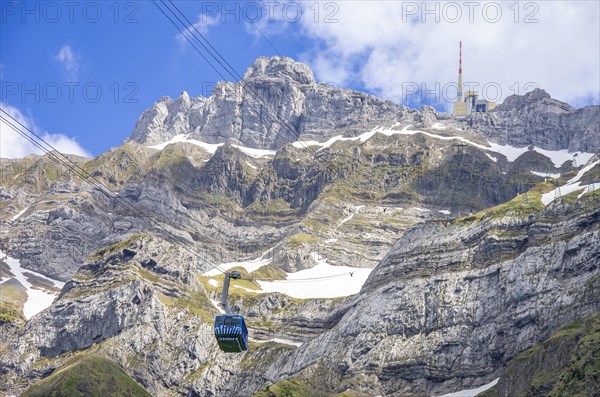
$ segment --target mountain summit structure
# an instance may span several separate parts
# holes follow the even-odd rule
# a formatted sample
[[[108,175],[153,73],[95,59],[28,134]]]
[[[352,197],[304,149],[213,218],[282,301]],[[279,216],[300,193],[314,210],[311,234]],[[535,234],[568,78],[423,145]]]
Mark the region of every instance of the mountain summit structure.
[[[484,113],[492,110],[497,106],[495,102],[488,101],[482,98],[478,99],[478,92],[474,90],[469,90],[466,92],[463,101],[463,89],[462,66],[462,41],[460,41],[459,48],[459,72],[458,79],[457,100],[453,105],[453,114],[455,117],[462,118],[472,115],[474,113]]]

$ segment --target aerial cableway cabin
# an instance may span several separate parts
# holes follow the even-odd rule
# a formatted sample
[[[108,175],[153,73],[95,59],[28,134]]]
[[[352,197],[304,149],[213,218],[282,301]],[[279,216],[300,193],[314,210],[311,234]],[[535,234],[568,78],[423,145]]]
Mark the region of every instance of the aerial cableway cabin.
[[[228,292],[230,279],[241,279],[241,273],[236,271],[224,272],[224,278],[221,303],[225,311],[224,315],[215,316],[214,333],[219,347],[223,352],[238,353],[248,350],[248,331],[243,316],[230,313],[232,312],[228,302]]]
[[[214,332],[218,344],[221,350],[225,352],[241,352],[248,349],[248,331],[243,317],[239,315],[223,315],[215,317]]]

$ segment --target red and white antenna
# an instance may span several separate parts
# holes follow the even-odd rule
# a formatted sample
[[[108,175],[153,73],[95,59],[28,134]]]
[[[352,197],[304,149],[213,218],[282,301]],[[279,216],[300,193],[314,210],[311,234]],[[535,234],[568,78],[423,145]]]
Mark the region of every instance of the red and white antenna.
[[[462,90],[463,86],[462,75],[462,41],[460,41],[459,44],[459,67],[458,86],[457,93],[458,97],[458,101],[462,101],[463,99],[463,94]]]

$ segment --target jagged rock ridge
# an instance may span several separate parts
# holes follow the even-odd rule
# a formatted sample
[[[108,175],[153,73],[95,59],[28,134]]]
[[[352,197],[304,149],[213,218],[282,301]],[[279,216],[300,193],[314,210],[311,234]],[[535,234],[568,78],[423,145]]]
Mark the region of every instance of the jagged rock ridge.
[[[311,71],[308,67],[289,58],[276,56],[270,59],[262,57],[257,59],[244,75],[243,80],[235,83],[219,82],[209,98],[191,98],[184,91],[178,99],[162,98],[142,114],[130,138],[135,142],[152,145],[164,142],[178,134],[186,134],[209,143],[221,143],[227,141],[256,148],[278,148],[288,143],[297,141],[301,135],[308,139],[312,136],[321,138],[339,130],[351,135],[385,121],[389,123],[403,116],[407,110],[395,104],[361,92],[333,88],[316,82]]]
[[[438,120],[448,119],[447,115],[437,113],[426,105],[420,113],[361,92],[336,88],[317,83],[309,67],[289,57],[258,58],[238,83],[219,82],[209,98],[192,98],[184,91],[177,100],[163,97],[141,115],[129,140],[149,145],[165,142],[177,134],[188,134],[192,137],[210,143],[230,142],[256,148],[276,149],[291,141],[316,139],[324,140],[338,134],[353,136],[377,125],[390,125],[399,121],[412,122],[429,128]],[[490,113],[478,113],[463,121],[452,121],[458,126],[472,129],[494,141],[520,147],[533,145],[550,150],[566,149],[596,153],[600,148],[600,106],[588,106],[578,109],[552,98],[544,90],[536,89],[524,95],[512,95]]]
[[[505,101],[489,113],[476,114],[468,121],[470,126],[494,141],[511,144],[519,147],[533,145],[550,150],[568,149],[572,151],[581,151],[594,153],[600,150],[600,106],[596,105],[577,109],[568,104],[551,98],[549,94],[540,89],[536,89],[522,96],[516,95],[509,96]]]

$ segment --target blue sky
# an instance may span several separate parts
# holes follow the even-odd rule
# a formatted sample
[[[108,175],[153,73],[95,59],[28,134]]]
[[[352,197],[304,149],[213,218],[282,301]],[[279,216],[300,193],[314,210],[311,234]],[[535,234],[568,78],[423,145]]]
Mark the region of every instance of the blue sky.
[[[448,106],[443,98],[406,96],[408,86],[435,89],[436,82],[443,85],[456,80],[458,41],[464,40],[465,81],[492,82],[503,89],[501,99],[512,93],[523,93],[535,86],[545,88],[555,97],[579,106],[599,103],[600,89],[600,22],[598,2],[540,2],[537,9],[526,8],[529,2],[519,3],[518,9],[508,9],[513,2],[503,3],[503,16],[494,22],[479,9],[469,21],[464,8],[457,24],[445,3],[433,2],[430,10],[419,10],[421,2],[382,1],[362,2],[293,2],[294,7],[271,9],[263,2],[251,2],[246,16],[238,12],[226,13],[234,7],[234,2],[208,2],[174,2],[241,75],[257,56],[285,55],[309,64],[315,72],[317,79],[368,92],[414,107],[423,103],[432,104],[441,110]],[[72,138],[88,153],[95,156],[123,142],[131,132],[140,113],[163,95],[177,97],[183,89],[193,96],[209,95],[211,87],[220,78],[188,43],[177,38],[177,31],[151,2],[75,2],[35,2],[3,1],[0,30],[1,102],[37,130],[52,136],[59,133]],[[258,8],[263,14],[256,24],[268,38],[270,45],[247,20]],[[5,141],[6,131],[3,127],[3,154],[11,144]],[[302,15],[296,19],[294,13],[300,7]]]
[[[183,89],[193,96],[210,94],[211,87],[220,78],[186,42],[183,46],[176,38],[176,30],[165,17],[149,2],[141,3],[136,8],[125,2],[120,4],[120,16],[115,15],[114,2],[98,3],[103,16],[94,24],[94,8],[88,8],[89,17],[84,18],[83,7],[75,8],[73,24],[69,22],[68,8],[64,5],[62,18],[53,24],[54,15],[39,7],[40,21],[36,22],[36,15],[23,15],[23,2],[16,5],[22,8],[14,15],[6,15],[1,27],[2,101],[18,109],[46,131],[65,134],[76,138],[81,145],[94,155],[120,144],[131,132],[141,112],[163,95],[177,97]],[[241,75],[258,55],[274,56],[274,50],[263,40],[259,40],[247,33],[242,23],[227,23],[212,28],[207,34],[212,43]],[[294,36],[287,34],[269,38],[272,44],[294,58],[302,50]],[[179,8],[194,21],[198,12],[194,3],[180,3]],[[67,66],[69,59],[60,60],[57,56],[66,45],[70,48],[76,68]],[[64,85],[72,81],[79,85]],[[28,4],[29,9],[35,10],[34,5]],[[99,86],[102,95],[97,96]],[[60,93],[61,99],[55,100]]]

